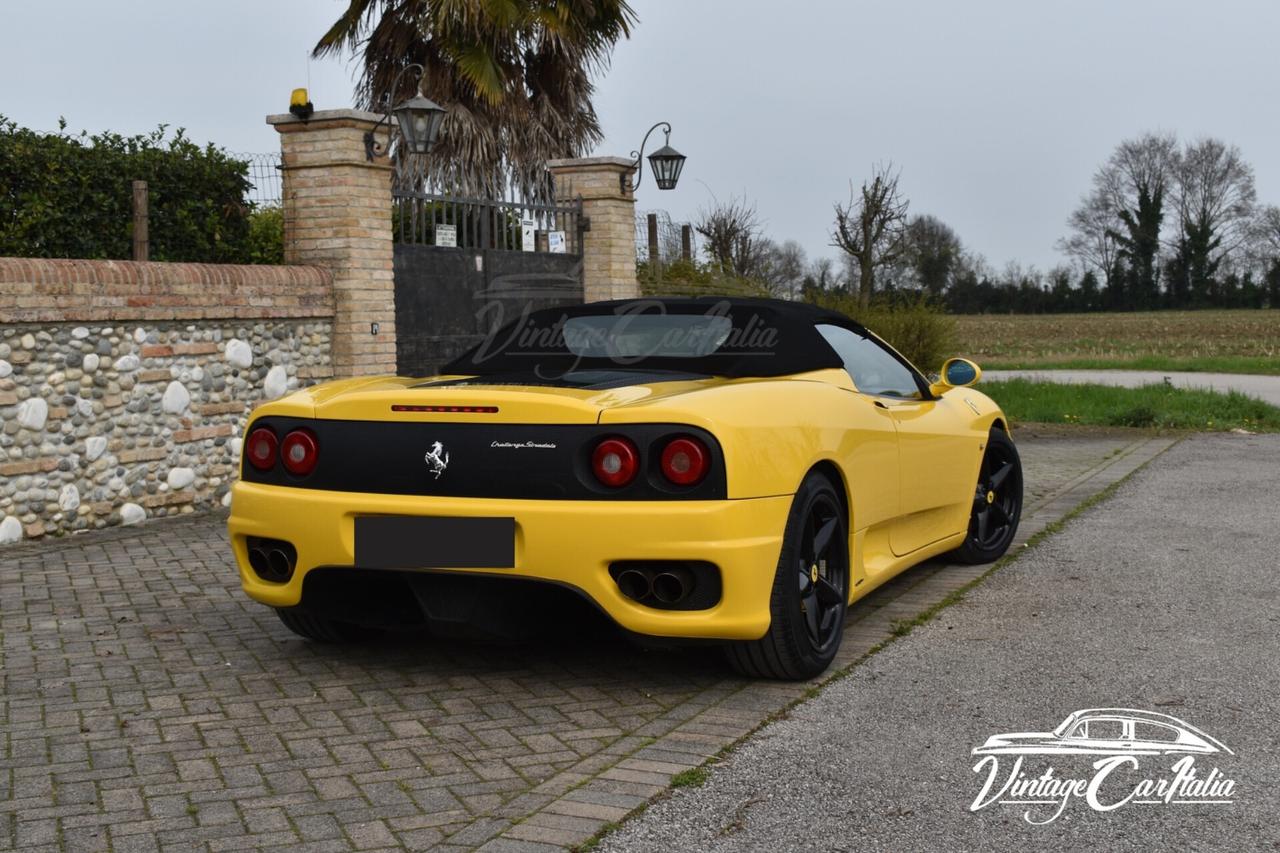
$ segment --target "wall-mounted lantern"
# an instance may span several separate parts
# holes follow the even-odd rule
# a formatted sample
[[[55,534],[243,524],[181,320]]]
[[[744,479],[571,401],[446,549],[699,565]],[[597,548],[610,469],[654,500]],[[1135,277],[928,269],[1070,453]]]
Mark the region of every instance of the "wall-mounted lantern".
[[[390,148],[390,140],[387,146],[380,145],[375,138],[376,131],[385,121],[389,124],[393,117],[399,128],[400,143],[412,154],[427,154],[436,142],[446,113],[445,109],[423,95],[422,84],[425,78],[424,66],[415,63],[407,66],[396,75],[391,88],[392,93],[398,90],[401,77],[408,71],[417,70],[419,77],[417,94],[392,108],[364,138],[367,159],[372,162],[376,156],[384,156]]]
[[[666,138],[664,146],[653,152],[648,158],[659,190],[674,190],[680,176],[686,157],[670,146],[669,141],[672,126],[666,122],[659,122],[652,126],[645,135],[639,150],[630,153],[635,159],[633,166],[636,170],[636,180],[634,185],[629,182],[627,174],[620,175],[620,189],[624,194],[635,189],[641,183],[643,168],[643,151],[649,137],[655,129],[663,127]]]

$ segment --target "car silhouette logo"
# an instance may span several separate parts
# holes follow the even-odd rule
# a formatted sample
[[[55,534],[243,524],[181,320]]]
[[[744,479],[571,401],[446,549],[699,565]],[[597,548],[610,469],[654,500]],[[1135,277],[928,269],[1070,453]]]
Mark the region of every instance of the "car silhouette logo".
[[[1100,755],[1137,755],[1234,753],[1221,742],[1199,729],[1170,715],[1136,709],[1101,708],[1080,710],[1070,715],[1052,732],[1018,732],[995,735],[971,751],[975,755],[1093,754]]]

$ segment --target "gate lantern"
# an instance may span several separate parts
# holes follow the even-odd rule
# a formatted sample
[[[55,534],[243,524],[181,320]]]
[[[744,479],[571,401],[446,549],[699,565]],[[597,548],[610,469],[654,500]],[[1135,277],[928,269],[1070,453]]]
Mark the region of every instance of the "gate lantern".
[[[643,164],[643,150],[651,133],[660,127],[664,129],[666,141],[663,147],[653,152],[648,158],[659,190],[670,190],[675,188],[682,170],[686,157],[669,145],[671,126],[668,122],[659,122],[652,126],[645,135],[639,151],[632,151],[631,156],[635,159],[633,165],[637,171],[635,185],[630,184],[625,173],[620,176],[620,188],[623,193],[634,190],[639,184],[642,178]]]
[[[414,63],[401,70],[395,78],[390,91],[392,95],[398,90],[400,80],[406,71],[416,69],[419,76],[418,91],[415,96],[400,103],[382,117],[376,126],[364,136],[367,160],[373,161],[375,157],[385,154],[390,146],[382,146],[377,143],[375,134],[379,126],[394,116],[398,125],[401,143],[410,153],[421,155],[429,152],[437,140],[446,110],[423,95],[421,89],[426,69],[420,64]]]

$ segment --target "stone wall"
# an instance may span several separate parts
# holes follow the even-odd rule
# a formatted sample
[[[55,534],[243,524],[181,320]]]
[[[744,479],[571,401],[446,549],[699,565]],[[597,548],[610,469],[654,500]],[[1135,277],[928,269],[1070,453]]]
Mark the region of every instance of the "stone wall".
[[[313,267],[248,267],[120,262],[56,261],[0,258],[0,543],[137,521],[215,506],[224,499],[237,470],[242,433],[250,409],[259,402],[332,376],[330,356],[333,307],[328,273]]]

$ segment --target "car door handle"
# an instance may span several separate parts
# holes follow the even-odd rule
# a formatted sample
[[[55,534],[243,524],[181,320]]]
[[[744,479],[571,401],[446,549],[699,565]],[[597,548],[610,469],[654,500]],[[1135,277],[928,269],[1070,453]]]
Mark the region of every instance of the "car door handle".
[[[874,405],[882,409],[888,409],[888,406],[878,399],[873,401]]]

